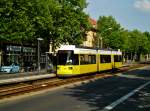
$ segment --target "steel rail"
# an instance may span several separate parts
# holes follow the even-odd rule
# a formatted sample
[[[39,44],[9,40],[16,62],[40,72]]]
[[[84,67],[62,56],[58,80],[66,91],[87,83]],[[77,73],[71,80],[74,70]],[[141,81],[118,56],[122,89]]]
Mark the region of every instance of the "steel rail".
[[[79,77],[70,78],[64,79],[53,78],[49,79],[33,81],[30,83],[24,83],[18,86],[16,84],[16,88],[15,86],[11,87],[8,88],[8,85],[6,89],[5,87],[4,87],[0,89],[0,99],[13,96],[22,94],[26,93],[33,92],[41,90],[55,87],[60,86],[67,84],[75,83],[76,82],[89,80],[93,80],[101,78],[105,78],[114,76],[115,73],[119,73],[117,72],[113,73],[111,73],[107,72],[107,73],[96,74],[92,75],[87,75]],[[120,71],[119,72],[124,72],[129,71],[127,70],[139,67],[141,67],[144,65],[138,65],[140,66],[136,66],[123,69],[124,68],[120,69]]]

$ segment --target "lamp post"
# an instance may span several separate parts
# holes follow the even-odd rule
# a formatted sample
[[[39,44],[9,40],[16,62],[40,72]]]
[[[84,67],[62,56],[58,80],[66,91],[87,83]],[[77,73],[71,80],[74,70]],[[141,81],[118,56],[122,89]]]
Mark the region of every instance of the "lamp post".
[[[49,52],[46,52],[46,63],[45,67],[47,68],[45,68],[47,72],[48,70],[48,56]]]
[[[102,34],[106,31],[113,29],[111,27],[101,32],[100,37],[100,38],[98,38],[98,49],[99,47],[99,39],[100,39],[100,47],[102,50],[103,46],[103,39],[101,35]]]
[[[37,38],[38,42],[38,73],[39,73],[41,68],[40,67],[40,41],[44,40],[42,39],[44,38]]]

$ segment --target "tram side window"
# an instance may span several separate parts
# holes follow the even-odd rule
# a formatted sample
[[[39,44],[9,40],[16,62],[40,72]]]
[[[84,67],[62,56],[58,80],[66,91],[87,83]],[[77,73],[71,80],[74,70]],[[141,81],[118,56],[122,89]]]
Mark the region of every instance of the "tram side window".
[[[96,64],[96,56],[94,55],[89,55],[88,58],[89,64]]]
[[[111,55],[100,55],[100,59],[101,63],[111,63]]]
[[[79,61],[78,57],[79,57],[76,53],[73,58],[73,61],[74,65],[79,65]]]
[[[95,64],[96,64],[96,55],[93,55],[92,58],[92,63]]]
[[[96,56],[94,55],[80,55],[80,63],[81,65],[88,64],[96,64]]]
[[[85,64],[85,59],[84,55],[80,55],[80,63],[81,65]]]
[[[114,55],[114,62],[122,62],[122,56],[120,55]]]

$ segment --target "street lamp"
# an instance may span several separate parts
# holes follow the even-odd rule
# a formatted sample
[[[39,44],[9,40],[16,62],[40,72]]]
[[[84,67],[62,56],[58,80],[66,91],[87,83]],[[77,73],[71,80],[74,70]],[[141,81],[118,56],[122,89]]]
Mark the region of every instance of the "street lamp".
[[[37,38],[38,42],[38,73],[39,73],[41,68],[40,67],[40,41],[44,40],[42,39],[44,38]]]
[[[111,27],[107,29],[105,29],[105,30],[101,32],[100,37],[100,39],[98,36],[98,49],[99,47],[99,38],[101,42],[100,43],[101,47],[100,45],[101,50],[103,47],[103,39],[101,35],[102,34],[106,31],[113,29]]]

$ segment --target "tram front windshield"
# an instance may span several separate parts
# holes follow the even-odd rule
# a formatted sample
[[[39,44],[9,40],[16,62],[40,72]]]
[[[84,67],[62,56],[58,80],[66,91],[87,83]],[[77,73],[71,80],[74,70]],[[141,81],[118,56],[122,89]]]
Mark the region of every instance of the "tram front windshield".
[[[58,56],[58,65],[73,65],[73,51],[68,51],[62,50],[64,51],[58,51],[57,58]]]

